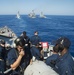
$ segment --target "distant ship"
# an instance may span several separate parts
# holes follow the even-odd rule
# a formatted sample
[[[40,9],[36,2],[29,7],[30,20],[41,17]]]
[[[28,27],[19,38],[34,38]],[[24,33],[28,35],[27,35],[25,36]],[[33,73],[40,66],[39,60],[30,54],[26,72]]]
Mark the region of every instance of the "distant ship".
[[[20,19],[20,15],[19,10],[16,16],[17,19]]]
[[[43,13],[42,11],[40,14],[40,18],[46,18],[46,17]]]
[[[36,18],[36,16],[33,9],[32,12],[29,14],[27,15],[31,18]]]

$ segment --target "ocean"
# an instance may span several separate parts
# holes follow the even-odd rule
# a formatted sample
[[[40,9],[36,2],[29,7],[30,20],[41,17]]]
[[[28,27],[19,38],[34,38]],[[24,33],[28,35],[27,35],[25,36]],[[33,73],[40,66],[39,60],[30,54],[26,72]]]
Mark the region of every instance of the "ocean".
[[[0,15],[0,28],[4,26],[8,26],[10,28],[15,32],[17,36],[20,36],[23,31],[26,31],[28,36],[30,37],[35,33],[33,32],[38,31],[39,32],[39,36],[40,36],[43,42],[49,42],[50,45],[52,42],[60,37],[64,36],[69,38],[71,42],[70,51],[70,52],[74,57],[74,16],[62,16],[58,15],[60,16],[54,15],[46,15],[47,18],[40,18],[37,14],[37,17],[35,18],[29,18],[28,15],[21,15],[21,19],[17,19],[16,16],[17,15]],[[9,39],[5,38],[4,39],[8,40]],[[0,38],[3,38],[3,37],[0,36]]]

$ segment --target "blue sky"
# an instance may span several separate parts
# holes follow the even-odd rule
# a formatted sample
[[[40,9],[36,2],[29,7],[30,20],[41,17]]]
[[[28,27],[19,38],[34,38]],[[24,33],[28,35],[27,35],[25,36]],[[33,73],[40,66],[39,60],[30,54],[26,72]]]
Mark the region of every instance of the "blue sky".
[[[40,14],[41,10],[44,14],[55,15],[74,15],[74,0],[0,0],[0,14],[16,14],[19,10],[20,12],[20,14],[28,14],[33,10],[34,10],[36,14]]]

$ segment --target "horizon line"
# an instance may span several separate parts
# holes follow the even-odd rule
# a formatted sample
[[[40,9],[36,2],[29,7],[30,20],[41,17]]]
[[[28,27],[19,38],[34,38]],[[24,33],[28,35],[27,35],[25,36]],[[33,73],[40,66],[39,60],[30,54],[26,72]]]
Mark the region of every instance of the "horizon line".
[[[68,15],[64,14],[43,14],[45,15],[56,16],[74,16],[74,15],[70,15],[66,14]],[[17,15],[15,14],[0,14],[1,15]],[[22,15],[29,15],[27,14],[19,14]],[[41,14],[37,14],[35,15],[39,15]]]

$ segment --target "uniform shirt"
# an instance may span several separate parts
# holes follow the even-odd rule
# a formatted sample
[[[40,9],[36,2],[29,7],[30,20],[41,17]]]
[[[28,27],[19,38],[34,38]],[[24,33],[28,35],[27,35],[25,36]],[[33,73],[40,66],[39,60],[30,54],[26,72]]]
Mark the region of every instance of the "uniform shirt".
[[[32,58],[33,56],[38,60],[39,60],[41,56],[39,49],[35,47],[32,47],[31,50]]]
[[[35,36],[32,36],[30,40],[32,44],[32,45],[36,45],[40,43],[38,42],[41,42],[41,38],[37,35],[33,35]]]
[[[54,67],[57,59],[58,59],[59,55],[58,54],[54,54],[50,56],[46,59],[45,63],[50,66],[53,67]]]
[[[27,36],[23,36],[22,34],[21,39],[22,37],[25,41],[25,44],[29,44],[30,40],[31,39]]]
[[[6,60],[6,51],[5,47],[0,46],[0,59]]]
[[[22,37],[25,41],[25,54],[26,52],[25,57],[26,55],[29,59],[30,62],[31,57],[32,59],[30,48],[30,38],[27,36],[23,36],[22,34],[21,39]]]
[[[9,65],[13,64],[16,60],[18,56],[17,55],[15,49],[11,49],[8,54],[8,58],[7,59],[9,63]]]
[[[74,75],[74,62],[71,55],[70,55],[68,51],[64,56],[60,57],[59,58],[56,63],[54,70],[60,74],[58,75]]]
[[[9,51],[9,53],[8,53],[8,58],[7,58],[8,64],[10,65],[13,64],[16,60],[18,58],[18,53],[16,49],[12,49]],[[17,71],[14,73],[15,74],[16,72],[19,73],[19,70],[21,70],[21,68],[23,69],[26,68],[27,65],[27,60],[25,54],[22,58],[19,66],[17,67],[15,71]],[[20,68],[20,67],[22,67]]]
[[[5,67],[6,57],[6,51],[5,47],[0,46],[0,75],[4,75],[2,73],[4,72],[6,65]]]

